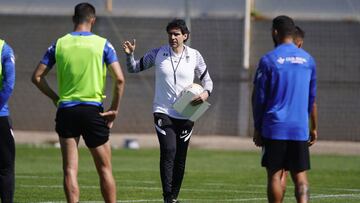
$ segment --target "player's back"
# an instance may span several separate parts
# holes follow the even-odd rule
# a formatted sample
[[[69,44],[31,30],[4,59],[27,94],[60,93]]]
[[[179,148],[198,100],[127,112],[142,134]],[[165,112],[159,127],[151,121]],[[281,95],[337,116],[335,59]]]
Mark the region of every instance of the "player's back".
[[[310,89],[310,85],[315,67],[314,61],[310,55],[302,49],[297,48],[293,43],[279,45],[277,48],[265,55],[268,61],[270,74],[271,75],[268,90],[268,98],[264,116],[263,124],[265,136],[273,139],[294,140],[308,140],[308,113]]]
[[[56,44],[56,50],[57,74],[59,87],[60,101],[78,101],[97,102],[101,102],[104,96],[103,94],[106,74],[106,69],[103,60],[103,52],[106,41],[107,40],[96,35],[81,36],[68,34],[58,40]]]

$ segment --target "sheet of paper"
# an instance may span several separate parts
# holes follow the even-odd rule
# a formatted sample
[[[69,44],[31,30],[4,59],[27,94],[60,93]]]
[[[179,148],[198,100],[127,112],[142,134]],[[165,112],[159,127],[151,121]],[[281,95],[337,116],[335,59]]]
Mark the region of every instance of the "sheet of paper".
[[[191,103],[192,99],[196,96],[191,92],[185,92],[174,104],[173,106],[175,110],[185,117],[189,118],[190,119],[188,120],[195,121],[204,114],[206,110],[210,107],[210,103],[209,103],[206,101],[202,103],[195,106],[194,107]]]

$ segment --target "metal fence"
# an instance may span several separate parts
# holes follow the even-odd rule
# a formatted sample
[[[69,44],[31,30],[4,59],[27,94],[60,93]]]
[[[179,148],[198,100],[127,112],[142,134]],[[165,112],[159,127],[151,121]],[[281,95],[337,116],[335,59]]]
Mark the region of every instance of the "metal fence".
[[[245,71],[242,67],[243,20],[239,18],[193,18],[192,23],[191,38],[192,46],[200,51],[207,63],[210,74],[214,81],[214,92],[209,100],[212,105],[210,109],[196,124],[195,133],[200,134],[232,135],[237,136],[249,136],[252,128],[251,112],[249,98],[252,85],[252,74],[260,57],[273,48],[269,30],[272,22],[268,20],[252,20],[251,63],[251,70]],[[360,120],[360,41],[358,37],[360,33],[360,26],[358,22],[348,21],[296,21],[306,32],[304,48],[313,55],[317,62],[318,83],[319,133],[322,139],[359,141],[360,128],[357,124]],[[11,114],[15,129],[22,130],[53,130],[56,109],[49,100],[38,91],[30,82],[31,74],[48,47],[52,43],[59,37],[72,30],[71,18],[67,16],[4,15],[0,15],[0,37],[4,39],[15,49],[17,66],[16,70],[17,76],[15,92],[10,101]],[[127,81],[120,114],[113,129],[114,132],[125,133],[154,133],[151,109],[153,96],[154,76],[154,70],[150,69],[140,74],[127,74],[124,62],[125,57],[121,49],[121,42],[126,39],[137,38],[137,45],[136,56],[140,57],[149,49],[167,43],[165,27],[170,18],[148,18],[108,17],[99,17],[93,32],[105,37],[114,45],[125,74]],[[56,87],[55,68],[50,74],[48,80],[52,86]],[[110,95],[111,84],[109,82],[107,95]],[[104,106],[108,106],[110,99],[109,97]]]

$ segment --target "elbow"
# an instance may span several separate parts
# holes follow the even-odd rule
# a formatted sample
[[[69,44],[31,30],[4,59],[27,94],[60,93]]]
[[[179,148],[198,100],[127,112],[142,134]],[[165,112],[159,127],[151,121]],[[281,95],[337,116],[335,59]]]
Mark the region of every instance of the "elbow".
[[[33,74],[31,77],[31,82],[34,84],[36,84],[37,80],[35,76]]]
[[[41,79],[41,77],[37,76],[35,74],[31,77],[31,81],[34,85],[38,85],[40,83]]]
[[[121,78],[118,82],[120,85],[124,86],[125,84],[125,78]]]
[[[115,83],[119,86],[124,86],[125,84],[125,78],[123,77],[118,77],[117,79],[116,77]]]
[[[33,75],[31,78],[31,82],[34,84],[37,84],[38,82],[37,78]]]

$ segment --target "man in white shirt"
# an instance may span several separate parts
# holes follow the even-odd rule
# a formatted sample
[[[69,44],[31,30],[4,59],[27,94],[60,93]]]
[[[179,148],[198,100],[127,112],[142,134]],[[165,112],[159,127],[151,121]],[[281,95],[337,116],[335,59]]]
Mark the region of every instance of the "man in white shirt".
[[[154,118],[155,126],[160,145],[160,172],[161,176],[164,200],[165,203],[170,203],[178,202],[177,200],[183,178],[185,166],[187,150],[194,123],[174,110],[173,105],[185,88],[193,84],[195,76],[199,78],[205,91],[196,96],[192,102],[194,106],[207,100],[213,88],[213,84],[203,58],[198,51],[189,47],[184,44],[188,39],[190,33],[184,20],[179,19],[175,19],[167,25],[166,30],[168,34],[169,44],[153,49],[148,52],[139,60],[134,60],[135,40],[133,42],[125,41],[123,45],[124,50],[127,55],[127,68],[129,73],[136,73],[150,68],[155,66],[155,93],[153,105]]]

